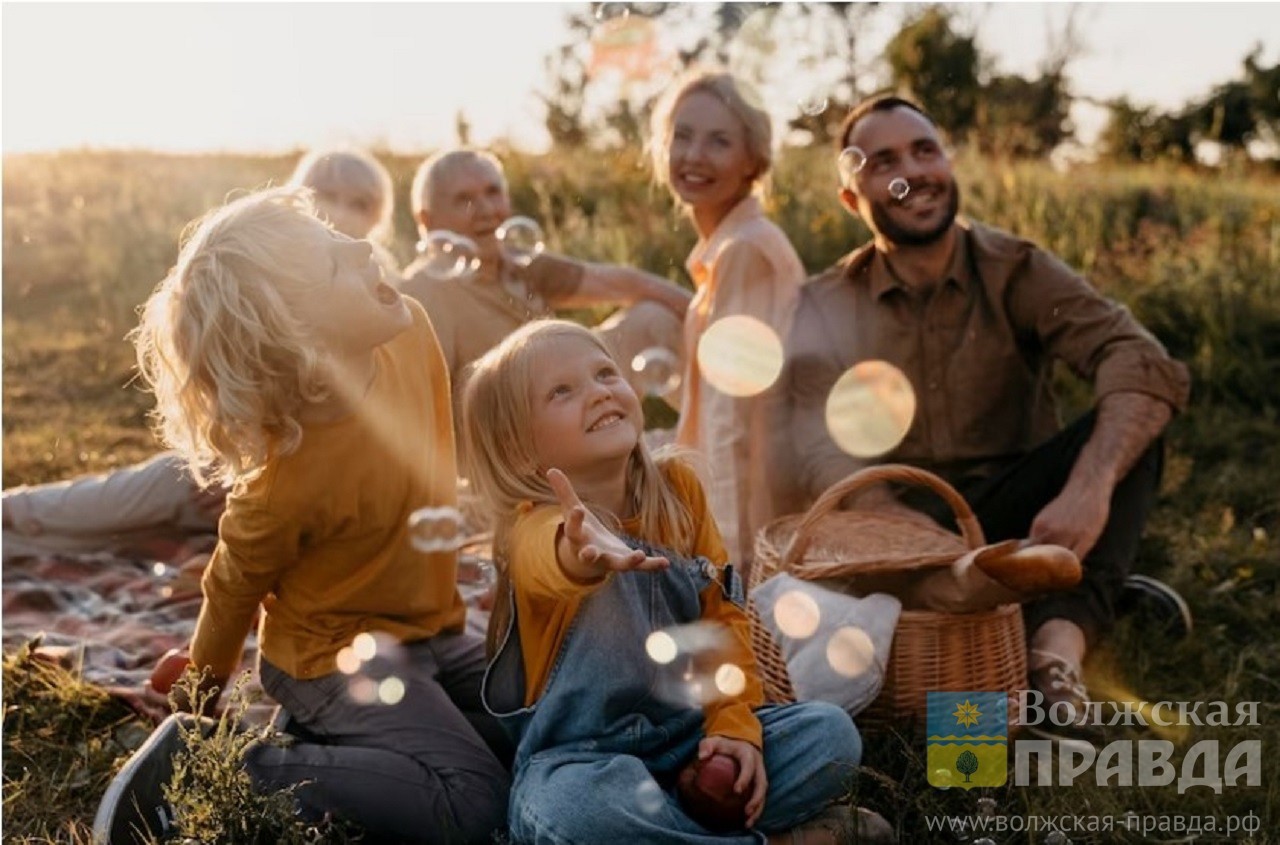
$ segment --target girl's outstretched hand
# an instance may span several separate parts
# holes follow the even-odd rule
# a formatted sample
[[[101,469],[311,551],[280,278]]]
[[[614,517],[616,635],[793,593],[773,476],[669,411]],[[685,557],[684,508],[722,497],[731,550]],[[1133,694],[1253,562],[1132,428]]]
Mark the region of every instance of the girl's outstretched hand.
[[[560,470],[553,468],[547,471],[547,478],[564,512],[563,540],[557,544],[557,552],[562,566],[572,575],[581,579],[595,579],[611,570],[616,571],[642,570],[647,571],[663,569],[670,565],[668,559],[660,556],[647,556],[643,551],[630,548],[603,524],[581,501],[567,476]]]
[[[734,786],[734,793],[742,794],[750,789],[750,796],[745,806],[747,828],[753,827],[763,811],[768,784],[762,752],[749,742],[713,734],[701,740],[698,747],[698,759],[703,760],[719,753],[734,758],[738,764],[739,774]]]

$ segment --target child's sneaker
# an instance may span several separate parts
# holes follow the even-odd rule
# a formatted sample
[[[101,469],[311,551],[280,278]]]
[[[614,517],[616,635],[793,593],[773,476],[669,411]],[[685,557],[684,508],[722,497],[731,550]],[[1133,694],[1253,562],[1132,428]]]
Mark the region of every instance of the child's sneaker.
[[[173,774],[173,757],[184,747],[183,726],[189,726],[195,717],[187,714],[173,714],[166,718],[127,762],[110,784],[99,806],[94,822],[92,841],[106,845],[123,845],[163,838],[172,825],[172,809],[164,798],[163,789]]]

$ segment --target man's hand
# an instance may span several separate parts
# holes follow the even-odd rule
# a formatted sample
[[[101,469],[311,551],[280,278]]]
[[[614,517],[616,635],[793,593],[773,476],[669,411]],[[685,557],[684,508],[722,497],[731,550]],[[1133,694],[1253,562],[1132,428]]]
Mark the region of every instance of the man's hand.
[[[632,549],[610,531],[581,501],[568,478],[562,471],[553,468],[547,471],[547,478],[564,512],[564,525],[562,538],[557,545],[557,554],[562,567],[571,575],[581,580],[597,579],[609,571],[624,571],[635,570],[648,571],[664,569],[670,564],[667,558],[646,556],[643,551]]]
[[[1037,544],[1049,544],[1061,546],[1071,550],[1081,561],[1091,551],[1105,527],[1109,516],[1110,499],[1113,491],[1109,488],[1099,489],[1076,483],[1068,483],[1061,493],[1051,501],[1037,514],[1030,528],[1030,542]]]
[[[741,794],[750,789],[750,797],[746,805],[746,826],[749,828],[753,826],[763,811],[768,784],[762,752],[753,745],[745,741],[722,736],[709,736],[700,741],[698,748],[698,760],[704,760],[715,754],[721,754],[731,757],[737,761],[739,770],[738,780],[734,783],[734,793]]]
[[[1173,413],[1173,409],[1162,400],[1137,392],[1115,392],[1100,400],[1093,430],[1074,466],[1063,491],[1042,509],[1033,522],[1029,533],[1032,543],[1059,545],[1071,549],[1082,562],[1095,545],[1109,518],[1110,502],[1117,483],[1128,474],[1142,454],[1155,441]]]

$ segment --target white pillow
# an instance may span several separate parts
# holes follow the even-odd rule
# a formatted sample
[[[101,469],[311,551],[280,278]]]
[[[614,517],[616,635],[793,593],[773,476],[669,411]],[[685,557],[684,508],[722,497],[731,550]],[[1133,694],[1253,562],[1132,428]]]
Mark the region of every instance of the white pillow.
[[[838,705],[854,716],[866,708],[881,691],[893,636],[902,605],[896,597],[879,592],[856,598],[780,572],[757,587],[751,594],[762,620],[778,642],[798,699],[824,701]]]

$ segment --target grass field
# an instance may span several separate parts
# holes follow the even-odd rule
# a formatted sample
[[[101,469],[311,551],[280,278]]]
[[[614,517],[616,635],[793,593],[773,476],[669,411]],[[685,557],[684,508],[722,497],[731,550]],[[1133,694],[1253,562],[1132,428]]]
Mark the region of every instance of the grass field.
[[[926,784],[921,739],[870,738],[866,761],[897,784],[866,777],[859,797],[899,823],[903,842],[962,841],[954,835],[929,832],[928,815],[994,812],[998,815],[1212,816],[1218,823],[1253,812],[1261,823],[1250,841],[1280,842],[1280,551],[1280,417],[1280,183],[1274,176],[1098,167],[1060,174],[1038,164],[1005,164],[962,158],[957,164],[967,213],[1037,241],[1086,273],[1104,292],[1125,302],[1193,372],[1193,406],[1168,429],[1166,478],[1137,567],[1174,583],[1191,603],[1198,625],[1193,639],[1175,643],[1127,620],[1089,666],[1093,687],[1121,700],[1258,702],[1259,726],[1194,726],[1176,732],[1175,765],[1199,739],[1220,740],[1223,760],[1234,743],[1259,738],[1264,752],[1260,786],[1211,788],[1097,786],[1091,770],[1073,786],[936,790]],[[295,157],[169,157],[138,152],[5,156],[3,183],[3,484],[7,487],[126,465],[157,449],[147,429],[148,396],[132,386],[133,352],[123,338],[136,321],[135,309],[174,261],[183,224],[235,190],[286,180]],[[649,182],[637,156],[507,157],[516,208],[542,221],[552,249],[589,259],[634,263],[678,280],[693,234]],[[42,699],[39,718],[9,655],[4,684],[4,829],[6,842],[80,841],[105,778],[130,743],[110,745],[128,719],[120,713],[66,715],[86,703],[68,695]],[[771,210],[813,272],[864,240],[866,234],[834,201],[834,166],[824,154],[791,150],[778,163]],[[20,764],[42,738],[75,724],[86,752],[53,765]],[[1102,836],[1068,831],[1071,841],[1187,841],[1170,826],[1145,837],[1122,829]],[[406,207],[397,209],[393,253],[407,263],[416,236]],[[384,156],[403,199],[417,159]],[[1043,831],[989,834],[996,842],[1061,842]],[[1088,392],[1064,377],[1060,383],[1067,406],[1079,410]],[[1150,733],[1117,726],[1112,738],[1151,739]]]

